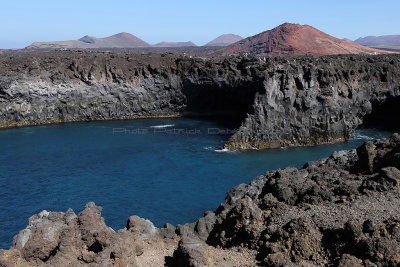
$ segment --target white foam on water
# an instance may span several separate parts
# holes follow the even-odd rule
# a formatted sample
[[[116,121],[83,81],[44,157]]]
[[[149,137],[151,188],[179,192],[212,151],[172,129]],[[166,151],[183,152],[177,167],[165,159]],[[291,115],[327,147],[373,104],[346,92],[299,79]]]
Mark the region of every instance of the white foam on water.
[[[173,124],[168,124],[166,125],[162,125],[150,126],[150,128],[166,128],[176,126]]]
[[[104,126],[99,125],[97,126],[95,126],[89,125],[85,127],[90,128],[94,128],[109,129],[118,128],[118,127]],[[122,128],[124,127],[119,127],[121,128]]]
[[[214,152],[220,153],[229,152],[227,153],[233,152],[235,152],[228,149],[224,148],[225,149],[215,149]]]
[[[365,135],[359,134],[355,134],[353,138],[357,140],[375,140],[373,139],[375,138],[371,137]]]

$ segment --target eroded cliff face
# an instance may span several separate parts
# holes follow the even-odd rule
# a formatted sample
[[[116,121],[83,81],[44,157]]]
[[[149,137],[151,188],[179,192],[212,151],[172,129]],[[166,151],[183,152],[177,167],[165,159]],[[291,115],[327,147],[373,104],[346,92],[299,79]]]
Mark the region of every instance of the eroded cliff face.
[[[158,57],[154,60],[151,56],[134,56],[106,53],[76,52],[52,52],[24,57],[8,58],[1,58],[0,115],[1,127],[43,124],[57,122],[92,120],[172,116],[176,115],[185,108],[184,97],[179,89],[181,81],[172,68],[167,66],[176,64],[172,58]]]
[[[288,59],[288,63],[273,64],[262,72],[267,72],[263,85],[265,93],[256,95],[253,104],[253,112],[249,114],[240,128],[232,137],[226,145],[228,149],[259,148],[271,148],[292,145],[310,145],[348,140],[354,129],[361,124],[365,115],[373,112],[372,107],[377,104],[398,97],[400,93],[399,64],[397,57],[387,57],[337,56],[331,57]]]
[[[54,51],[45,53],[16,57],[0,57],[0,127],[7,127],[72,121],[189,115],[229,115],[239,121],[237,130],[225,145],[227,149],[272,148],[293,145],[310,145],[348,140],[355,128],[361,124],[365,115],[373,112],[373,107],[384,106],[386,102],[396,102],[400,94],[400,55],[360,56],[292,57],[274,58],[233,56],[212,58],[208,57],[181,57],[170,54],[154,54],[140,55],[119,53],[62,51]]]

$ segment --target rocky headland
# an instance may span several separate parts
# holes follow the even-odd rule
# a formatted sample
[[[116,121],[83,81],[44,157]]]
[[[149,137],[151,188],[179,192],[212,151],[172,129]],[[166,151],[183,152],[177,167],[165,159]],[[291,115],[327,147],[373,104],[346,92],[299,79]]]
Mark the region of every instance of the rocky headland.
[[[386,126],[397,126],[399,121],[398,116],[384,116],[398,112],[397,102],[400,95],[400,55],[344,55],[317,57],[309,56],[266,57],[260,56],[195,57],[170,54],[141,54],[86,51],[51,51],[21,55],[0,57],[0,128],[62,122],[194,115],[198,116],[215,115],[229,115],[237,120],[237,129],[224,146],[229,149],[270,148],[321,144],[348,140],[356,127],[367,121],[373,125],[385,118]]]
[[[305,164],[302,169],[290,168],[270,171],[256,178],[249,184],[241,184],[229,191],[224,202],[213,212],[206,212],[203,217],[193,223],[175,226],[168,224],[158,229],[148,220],[133,216],[129,217],[125,228],[117,231],[107,227],[101,215],[101,208],[90,202],[83,211],[78,214],[71,210],[64,212],[51,212],[43,211],[31,217],[28,226],[14,237],[13,246],[8,250],[0,250],[0,266],[257,266],[400,266],[400,135],[395,134],[390,138],[367,142],[354,150],[334,152],[330,157]]]

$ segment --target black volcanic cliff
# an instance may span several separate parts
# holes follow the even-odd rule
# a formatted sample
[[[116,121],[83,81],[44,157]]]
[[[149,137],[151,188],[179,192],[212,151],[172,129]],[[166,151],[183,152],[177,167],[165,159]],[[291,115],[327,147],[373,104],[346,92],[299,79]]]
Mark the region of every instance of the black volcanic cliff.
[[[378,109],[389,117],[398,122],[397,116],[390,116],[398,110],[396,103],[400,94],[400,55],[363,56],[359,55],[313,57],[244,57],[238,56],[211,58],[207,57],[180,57],[169,54],[154,54],[138,55],[126,53],[113,53],[66,51],[53,51],[30,55],[0,58],[0,127],[7,127],[73,121],[147,117],[175,116],[185,114],[199,115],[228,114],[242,121],[238,129],[226,144],[228,149],[269,148],[293,145],[310,145],[347,140],[355,128],[362,124],[364,117]],[[387,110],[384,103],[392,103]]]

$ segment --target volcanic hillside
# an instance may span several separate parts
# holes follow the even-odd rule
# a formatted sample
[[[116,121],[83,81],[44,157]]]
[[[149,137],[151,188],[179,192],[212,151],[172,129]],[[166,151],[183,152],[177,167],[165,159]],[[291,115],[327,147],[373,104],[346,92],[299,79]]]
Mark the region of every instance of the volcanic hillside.
[[[260,54],[264,53],[306,55],[305,54],[317,55],[350,54],[358,54],[363,53],[367,54],[382,53],[387,53],[381,50],[369,48],[361,45],[336,38],[308,25],[304,25],[285,23],[271,30],[263,32],[254,36],[249,37],[219,50],[218,53],[251,53]]]
[[[224,34],[214,39],[205,45],[206,46],[227,46],[231,44],[239,41],[243,39],[241,36],[233,34]]]

